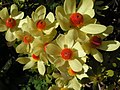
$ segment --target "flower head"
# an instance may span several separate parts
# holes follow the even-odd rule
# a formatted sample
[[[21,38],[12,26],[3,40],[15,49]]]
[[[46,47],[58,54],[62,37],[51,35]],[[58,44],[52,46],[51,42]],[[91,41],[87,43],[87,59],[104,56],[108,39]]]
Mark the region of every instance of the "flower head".
[[[2,32],[6,31],[6,33],[5,37],[7,41],[11,42],[15,40],[16,39],[15,34],[16,31],[20,29],[18,27],[20,19],[22,19],[24,17],[24,13],[20,11],[18,11],[18,7],[14,4],[12,6],[11,4],[10,12],[10,16],[6,7],[1,10],[0,13],[0,25],[1,23],[0,27],[0,29],[1,27],[0,32]]]
[[[56,9],[56,16],[58,23],[59,21],[60,27],[63,29],[61,30],[67,31],[72,29],[76,29],[81,31],[85,33],[92,34],[96,34],[104,32],[106,29],[106,27],[104,25],[96,24],[96,19],[93,18],[95,13],[94,12],[93,5],[94,7],[93,2],[93,0],[80,0],[80,2],[77,8],[76,7],[76,0],[66,0],[64,1],[64,5],[63,7],[61,6],[57,6]]]
[[[21,30],[15,32],[15,37],[19,40],[17,41],[21,41],[21,42],[16,48],[16,52],[19,53],[24,53],[25,54],[30,53],[32,48],[31,49],[31,45],[35,38],[30,34]]]
[[[28,57],[20,57],[16,60],[20,63],[23,64],[25,64],[23,68],[23,70],[31,69],[32,68],[36,68],[37,66],[38,72],[42,75],[46,74],[45,73],[45,66],[44,62],[40,59],[40,57],[34,54],[32,54]]]
[[[12,18],[8,18],[6,21],[6,26],[9,28],[14,28],[16,25],[16,20]]]
[[[97,50],[100,49],[98,50],[109,51],[113,51],[119,48],[120,44],[119,42],[115,40],[111,40],[105,41],[104,38],[110,34],[113,29],[113,27],[109,26],[108,26],[105,32],[101,34],[94,35],[90,35],[89,40],[88,38],[88,42],[84,43],[84,45],[83,45],[86,52],[88,52],[88,54],[91,54],[97,61],[102,62],[103,62],[103,58],[102,54]]]
[[[23,31],[26,31],[30,33],[34,36],[38,36],[36,37],[40,36],[43,37],[44,35],[48,35],[56,30],[54,29],[57,28],[58,25],[56,21],[55,22],[55,18],[52,12],[49,12],[46,16],[46,10],[45,6],[41,5],[42,6],[39,6],[36,10],[32,12],[31,17],[33,18],[27,17],[26,16],[26,21],[25,21],[23,25],[22,23],[22,27]]]
[[[79,27],[83,25],[83,20],[84,22],[83,16],[79,13],[74,13],[70,15],[70,20],[71,24],[75,27]]]
[[[82,70],[82,65],[81,60],[80,58],[85,56],[86,54],[83,49],[81,44],[79,42],[75,42],[75,39],[74,30],[70,30],[66,35],[61,35],[56,39],[56,43],[51,43],[46,46],[46,51],[50,56],[54,58],[54,61],[52,58],[52,63],[57,67],[63,66],[65,63],[66,62],[68,62],[70,67],[75,71],[78,72]]]

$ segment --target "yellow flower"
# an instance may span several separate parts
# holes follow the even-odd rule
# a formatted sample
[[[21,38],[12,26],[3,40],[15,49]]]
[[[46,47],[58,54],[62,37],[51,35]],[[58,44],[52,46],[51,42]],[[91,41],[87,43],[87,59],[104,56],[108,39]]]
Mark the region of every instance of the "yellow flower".
[[[10,16],[6,7],[1,10],[0,13],[0,32],[2,32],[6,31],[5,37],[7,41],[11,42],[15,40],[16,39],[15,34],[16,31],[19,30],[18,26],[20,19],[22,19],[24,17],[24,13],[19,11],[18,12],[18,8],[15,4],[11,5],[10,12]]]
[[[79,0],[81,1],[76,9],[76,0],[66,0],[64,1],[64,5],[63,7],[61,6],[57,6],[56,9],[56,13],[55,11],[57,20],[59,22],[60,26],[63,29],[61,30],[67,31],[72,29],[76,29],[89,34],[98,34],[104,32],[106,29],[107,28],[103,25],[98,24],[94,24],[96,23],[96,19],[93,18],[95,13],[94,12],[93,5],[94,7],[93,1],[91,0]]]
[[[25,64],[23,68],[23,70],[26,70],[32,68],[37,68],[39,73],[42,75],[46,74],[45,73],[45,67],[44,63],[41,59],[40,56],[38,56],[34,54],[30,54],[30,56],[28,57],[20,57],[15,61],[17,61],[22,64]]]
[[[76,72],[78,72],[82,70],[82,62],[81,57],[87,56],[86,55],[86,54],[83,49],[80,43],[79,42],[75,42],[75,37],[74,30],[70,30],[66,35],[60,35],[56,40],[54,44],[54,42],[47,45],[46,47],[46,51],[51,57],[50,59],[53,64],[57,67],[63,66],[65,62],[68,62],[70,67]]]
[[[32,34],[30,35],[37,36],[42,36],[50,34],[50,33],[55,31],[55,28],[59,27],[58,26],[57,22],[55,20],[54,14],[51,12],[49,12],[46,16],[46,10],[45,6],[41,5],[42,6],[39,6],[36,10],[32,12],[31,17],[33,18],[31,18],[27,16],[25,20],[20,22],[23,24],[20,26],[23,30],[23,31],[27,31],[28,32]]]
[[[103,57],[101,53],[96,49],[98,49],[106,51],[113,51],[119,48],[120,44],[119,42],[115,40],[110,40],[106,41],[102,40],[111,33],[112,33],[113,27],[109,26],[108,26],[106,31],[104,33],[95,35],[90,35],[88,41],[84,43],[83,42],[83,46],[87,54],[91,54],[97,61],[102,62],[103,61]]]
[[[22,42],[16,47],[16,51],[17,53],[21,53],[26,54],[31,52],[31,45],[34,40],[34,37],[27,32],[25,32],[21,30],[15,32],[15,36],[19,42],[20,41]]]
[[[89,67],[86,63],[85,65],[86,59],[85,57],[81,59],[83,60],[82,70],[78,72],[74,71],[68,64],[69,63],[64,63],[66,64],[57,68],[60,72],[62,76],[63,77],[67,79],[65,80],[69,79],[67,80],[74,78],[75,77],[81,80],[83,78],[87,77],[89,76],[85,73],[88,71]],[[84,61],[84,59],[85,59],[85,60]]]

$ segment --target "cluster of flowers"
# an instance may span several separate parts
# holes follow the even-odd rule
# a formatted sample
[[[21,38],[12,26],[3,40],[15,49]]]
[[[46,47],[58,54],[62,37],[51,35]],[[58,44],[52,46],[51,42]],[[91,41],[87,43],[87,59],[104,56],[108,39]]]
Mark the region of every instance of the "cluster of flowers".
[[[23,70],[29,69],[32,68],[37,68],[40,75],[44,75],[46,71],[46,70],[45,66],[49,66],[49,63],[54,65],[58,70],[60,72],[59,75],[53,72],[53,73],[56,78],[56,85],[51,86],[48,90],[67,90],[71,89],[78,90],[83,86],[78,82],[78,78],[80,80],[85,77],[89,77],[86,73],[90,67],[86,64],[86,60],[87,60],[89,54],[91,54],[94,58],[96,60],[101,63],[102,61],[103,63],[103,57],[101,53],[100,53],[98,49],[106,51],[113,51],[119,48],[120,44],[117,40],[104,41],[104,38],[108,36],[113,31],[113,27],[111,26],[107,26],[107,27],[98,23],[96,19],[94,17],[95,13],[93,8],[94,4],[93,0],[80,0],[80,4],[76,7],[76,0],[65,0],[63,6],[57,6],[55,11],[55,15],[51,12],[49,12],[46,16],[46,10],[45,6],[41,5],[34,11],[32,12],[31,17],[28,16],[24,18],[24,12],[18,11],[18,9],[16,5],[15,4],[11,5],[10,11],[10,15],[7,8],[3,8],[0,12],[0,32],[5,32],[5,37],[8,42],[21,42],[16,48],[16,53],[21,53],[27,55],[26,57],[19,57],[17,60],[19,63],[24,64]],[[64,32],[64,34],[58,34],[56,29],[59,25]]]

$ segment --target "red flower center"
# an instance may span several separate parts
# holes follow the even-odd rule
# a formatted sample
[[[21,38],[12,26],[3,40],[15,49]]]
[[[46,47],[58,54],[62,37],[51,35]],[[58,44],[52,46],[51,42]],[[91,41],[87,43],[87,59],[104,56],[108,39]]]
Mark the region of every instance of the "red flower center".
[[[34,55],[36,54],[32,54],[32,58],[35,60],[39,60],[40,59],[39,56]]]
[[[93,36],[93,38],[92,36],[90,40],[91,46],[95,48],[100,46],[102,44],[102,40],[101,37],[97,36]]]
[[[23,39],[23,42],[26,44],[28,44],[32,42],[34,38],[33,37],[29,35],[25,35]]]
[[[9,28],[14,28],[16,25],[16,20],[15,20],[12,18],[8,18],[6,21],[6,26]]]
[[[72,58],[73,52],[71,49],[67,48],[63,49],[61,52],[61,56],[64,60],[68,60]]]
[[[71,76],[75,76],[76,75],[76,71],[75,73],[70,67],[68,70],[69,75]]]
[[[79,27],[83,25],[83,20],[84,22],[83,17],[80,13],[74,13],[70,15],[70,20],[72,25],[76,27]]]
[[[46,24],[45,20],[39,20],[36,25],[36,28],[37,26],[38,30],[42,30],[45,29],[46,25]]]

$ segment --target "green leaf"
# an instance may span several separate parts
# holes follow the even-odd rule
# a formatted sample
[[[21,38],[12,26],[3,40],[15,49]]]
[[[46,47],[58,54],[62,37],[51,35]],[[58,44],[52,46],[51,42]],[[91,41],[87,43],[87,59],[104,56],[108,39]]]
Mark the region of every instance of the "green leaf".
[[[110,78],[111,77],[114,75],[114,71],[112,70],[108,70],[105,72],[107,72],[106,76],[107,74]]]

